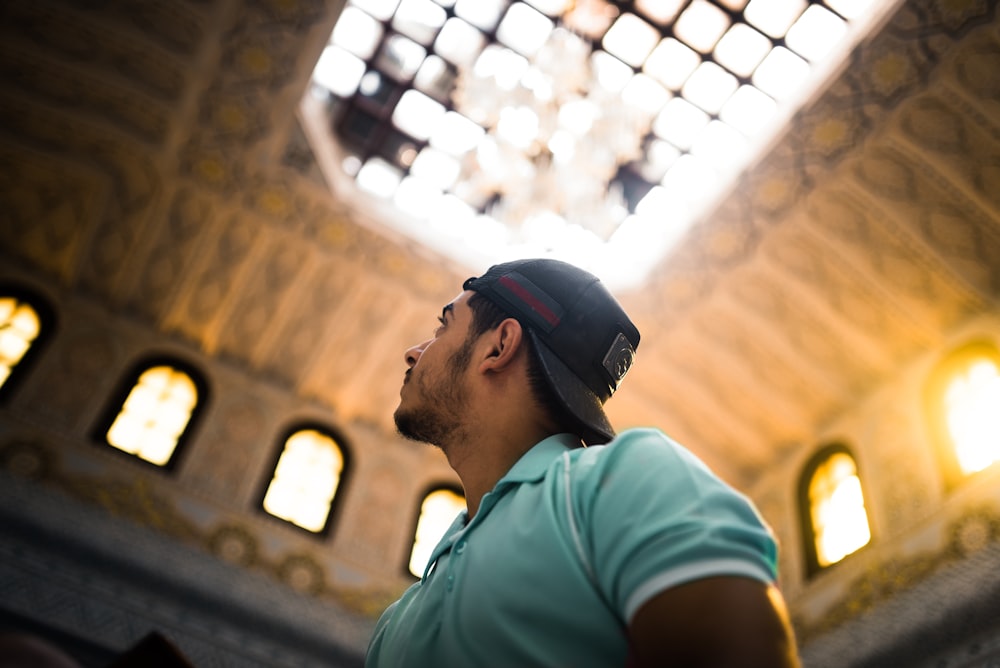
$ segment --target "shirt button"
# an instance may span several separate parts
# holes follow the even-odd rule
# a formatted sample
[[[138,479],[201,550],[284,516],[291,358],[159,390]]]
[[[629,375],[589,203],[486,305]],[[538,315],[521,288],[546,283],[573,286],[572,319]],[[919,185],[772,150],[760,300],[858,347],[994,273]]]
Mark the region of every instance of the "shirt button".
[[[447,591],[452,591],[454,586],[454,576],[453,574],[449,574],[447,580]]]
[[[461,541],[457,543],[455,552],[457,553],[455,554],[461,554],[465,551],[466,545],[465,541]]]

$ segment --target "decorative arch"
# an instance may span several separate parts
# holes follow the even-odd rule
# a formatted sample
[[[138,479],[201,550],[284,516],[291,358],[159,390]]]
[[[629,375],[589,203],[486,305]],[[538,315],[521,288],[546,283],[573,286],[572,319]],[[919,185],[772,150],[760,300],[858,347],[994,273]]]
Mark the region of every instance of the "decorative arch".
[[[333,523],[338,498],[342,497],[350,466],[350,454],[342,439],[336,431],[324,425],[311,423],[297,425],[285,432],[278,445],[270,479],[266,485],[261,500],[261,508],[268,514],[314,534],[326,534]]]
[[[931,372],[925,388],[925,410],[929,423],[929,430],[941,469],[946,488],[952,489],[969,477],[996,464],[1000,459],[1000,350],[990,341],[981,340],[969,343],[954,350],[944,357]]]
[[[176,465],[179,455],[190,440],[196,423],[208,400],[208,389],[205,380],[195,367],[174,357],[151,357],[137,363],[125,377],[95,435],[104,444],[158,467],[170,469]]]
[[[413,533],[413,542],[404,569],[408,575],[421,577],[433,550],[447,529],[461,511],[466,509],[466,501],[462,488],[452,484],[438,484],[431,487],[421,496]]]
[[[870,543],[872,537],[863,488],[856,459],[848,447],[840,443],[834,443],[818,450],[806,464],[800,477],[798,497],[807,577],[811,576],[841,561]]]

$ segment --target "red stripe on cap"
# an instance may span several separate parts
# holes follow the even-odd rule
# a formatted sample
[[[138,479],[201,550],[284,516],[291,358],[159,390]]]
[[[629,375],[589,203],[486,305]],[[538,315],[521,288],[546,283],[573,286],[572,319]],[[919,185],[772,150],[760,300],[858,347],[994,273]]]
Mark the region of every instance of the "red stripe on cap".
[[[525,287],[509,276],[502,276],[497,281],[523,301],[529,306],[553,327],[559,325],[560,317],[536,297]]]

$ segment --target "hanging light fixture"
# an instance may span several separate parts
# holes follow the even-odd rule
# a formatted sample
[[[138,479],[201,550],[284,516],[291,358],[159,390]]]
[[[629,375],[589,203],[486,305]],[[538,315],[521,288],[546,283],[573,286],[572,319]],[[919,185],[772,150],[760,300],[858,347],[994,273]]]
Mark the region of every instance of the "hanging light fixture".
[[[602,62],[584,37],[559,26],[550,32],[541,46],[528,57],[498,43],[485,48],[471,66],[460,68],[453,100],[457,110],[485,128],[488,133],[477,149],[466,156],[456,192],[467,198],[487,204],[491,216],[522,233],[540,220],[554,217],[579,226],[605,241],[629,213],[620,184],[611,184],[620,166],[642,156],[642,140],[648,132],[655,112],[623,95],[623,89],[634,77],[630,68],[608,59]]]

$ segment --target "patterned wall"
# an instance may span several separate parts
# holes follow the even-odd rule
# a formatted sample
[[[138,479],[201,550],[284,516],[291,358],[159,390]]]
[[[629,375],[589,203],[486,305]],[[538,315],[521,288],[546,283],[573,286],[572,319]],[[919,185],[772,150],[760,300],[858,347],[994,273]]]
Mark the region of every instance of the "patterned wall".
[[[109,519],[109,537],[123,526],[150,531],[183,550],[207,583],[218,565],[278,587],[301,605],[320,604],[347,628],[360,629],[406,581],[401,572],[420,491],[453,475],[436,453],[399,442],[389,420],[401,377],[403,349],[429,331],[435,314],[474,270],[445,262],[382,229],[369,211],[349,208],[327,188],[296,109],[342,2],[313,0],[210,0],[76,3],[40,0],[2,4],[0,17],[0,279],[35,288],[55,306],[60,326],[30,375],[0,407],[0,461],[12,480],[17,502],[52,508],[52,498],[69,498]],[[997,541],[996,473],[949,495],[941,488],[919,410],[919,387],[936,358],[971,335],[995,336],[1000,290],[1000,27],[995,0],[908,0],[854,51],[848,63],[709,216],[694,226],[644,287],[621,297],[644,333],[639,362],[609,408],[616,425],[659,424],[756,499],[782,539],[784,586],[812,665],[869,665],[909,645],[947,666],[984,665],[997,651],[982,635],[998,627],[980,605],[997,591],[989,578]],[[207,372],[214,397],[191,448],[176,471],[167,476],[98,448],[88,436],[125,369],[150,351],[176,353]],[[871,491],[876,544],[818,579],[804,578],[793,494],[801,466],[819,445],[843,437],[856,448]],[[318,541],[257,513],[257,494],[274,456],[275,435],[300,418],[327,421],[345,433],[356,465],[332,534]],[[29,530],[20,546],[4,542],[4,588],[28,615],[45,575],[25,569],[38,548]],[[359,651],[361,631],[332,639],[333,645]],[[66,625],[89,623],[62,598]],[[954,624],[944,624],[931,611],[950,611]],[[71,536],[55,511],[46,520]],[[113,647],[129,634],[99,636]],[[978,621],[949,637],[972,614]],[[904,601],[911,614],[893,622]],[[105,531],[94,521],[95,545]]]

